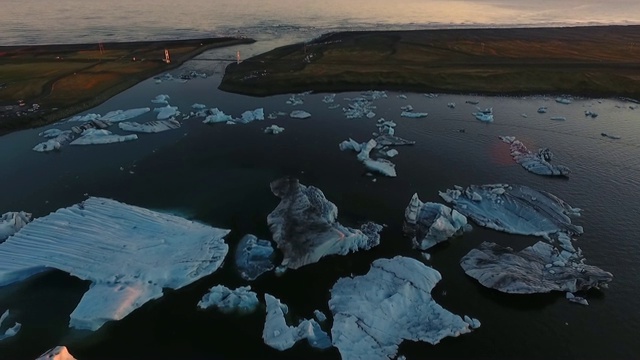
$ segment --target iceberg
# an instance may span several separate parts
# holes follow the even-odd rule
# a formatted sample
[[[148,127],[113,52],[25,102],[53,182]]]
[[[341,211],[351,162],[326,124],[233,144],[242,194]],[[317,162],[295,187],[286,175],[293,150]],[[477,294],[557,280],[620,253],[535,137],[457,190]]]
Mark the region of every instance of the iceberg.
[[[478,120],[484,122],[493,122],[493,114],[491,113],[485,113],[480,111],[478,112],[472,113],[476,118]]]
[[[175,116],[179,114],[177,106],[171,106],[167,104],[165,107],[156,108],[155,107],[154,112],[158,112],[157,119],[159,120],[163,120],[168,119]]]
[[[196,110],[203,110],[207,108],[207,106],[203,104],[197,103],[193,103],[191,107]]]
[[[48,129],[38,134],[40,136],[48,138],[55,138],[61,135],[68,134],[72,133],[71,132],[70,130],[62,130],[54,128],[50,129]]]
[[[483,286],[507,293],[520,294],[545,293],[553,291],[572,292],[604,287],[612,280],[613,275],[597,267],[585,264],[576,257],[563,257],[561,253],[550,244],[543,242],[539,242],[518,252],[508,247],[503,247],[495,243],[483,242],[478,249],[473,249],[461,259],[461,265],[466,274],[480,282]]]
[[[165,120],[152,121],[140,124],[135,122],[122,122],[117,125],[121,130],[133,132],[146,133],[156,133],[174,129],[180,128],[181,124],[177,120],[173,119]]]
[[[322,257],[334,254],[343,255],[363,249],[367,250],[379,244],[382,226],[371,222],[364,223],[359,230],[346,227],[337,222],[338,210],[334,204],[326,199],[322,191],[316,187],[303,185],[299,183],[298,179],[286,177],[271,182],[270,186],[272,193],[281,199],[280,204],[267,216],[267,222],[272,233],[274,240],[284,256],[281,267],[293,269],[317,262]]]
[[[69,352],[66,346],[56,346],[56,347],[47,351],[38,357],[36,360],[77,360]]]
[[[546,106],[542,106],[538,108],[537,112],[543,114],[541,113],[545,113],[547,112],[547,108]]]
[[[380,135],[382,136],[378,136],[375,140],[378,145],[383,146],[395,146],[414,145],[416,141],[408,140],[396,136],[388,135]]]
[[[393,136],[395,132],[396,123],[390,120],[388,121],[383,118],[382,118],[378,120],[377,124],[378,130],[382,135],[386,135]]]
[[[295,95],[291,95],[289,99],[285,102],[288,104],[294,106],[301,105],[304,103],[303,98],[303,96],[306,94],[293,94]]]
[[[409,112],[413,111],[413,107],[410,105],[406,105],[401,107],[401,110],[405,112]]]
[[[197,306],[202,309],[215,308],[224,313],[233,313],[248,314],[253,312],[259,307],[259,301],[255,292],[251,291],[251,287],[249,286],[240,287],[234,290],[232,290],[222,285],[218,285],[211,288],[209,292],[202,297]]]
[[[233,119],[231,116],[226,114],[222,111],[217,108],[214,108],[210,110],[210,115],[206,116],[205,120],[203,120],[203,123],[215,123],[232,121]]]
[[[159,95],[158,95],[153,99],[151,101],[152,103],[163,104],[168,104],[168,100],[170,99],[169,95],[163,94]],[[167,74],[167,75],[171,76],[168,74]]]
[[[64,143],[70,141],[73,137],[73,133],[71,130],[67,130],[63,131],[58,129],[49,129],[45,131],[40,133],[39,135],[49,138],[49,140],[38,144],[31,149],[38,152],[48,152],[60,149]]]
[[[290,115],[291,118],[304,119],[311,117],[311,114],[305,111],[301,110],[295,110],[291,112]]]
[[[264,129],[264,133],[277,135],[278,134],[282,133],[285,129],[284,127],[280,127],[274,124]]]
[[[4,333],[0,333],[0,341],[15,336],[21,328],[21,324],[16,322],[13,326],[6,329]],[[0,317],[0,328],[1,328],[5,327],[3,325],[6,320],[9,316],[9,310],[6,310]]]
[[[396,96],[400,99],[406,100],[407,98],[407,96],[403,94],[401,94]]]
[[[121,319],[147,302],[161,297],[164,288],[178,289],[216,271],[227,254],[228,248],[223,239],[230,231],[215,228],[171,215],[161,213],[103,198],[91,197],[85,201],[34,220],[0,245],[0,286],[21,281],[35,274],[51,269],[57,269],[92,283],[70,316],[70,326],[79,329],[96,330],[108,321]]]
[[[576,296],[570,292],[567,292],[566,295],[566,299],[570,302],[579,304],[587,306],[589,305],[588,301],[584,298],[582,297]]]
[[[334,103],[336,94],[325,95],[322,101],[325,103],[329,104],[330,103]]]
[[[252,111],[246,111],[241,114],[241,118],[234,121],[245,124],[256,120],[260,121],[264,120],[264,110],[263,108],[259,108]]]
[[[150,111],[150,108],[146,107],[147,108],[140,108],[124,110],[120,110],[112,111],[106,114],[99,119],[103,121],[118,122],[128,120],[137,117]]]
[[[22,211],[20,212],[8,212],[4,214],[0,218],[0,243],[17,232],[22,228],[28,224],[32,219],[32,214]]]
[[[598,113],[588,110],[585,110],[585,116],[595,118],[598,116]]]
[[[450,208],[445,205],[431,202],[423,203],[415,192],[412,197],[409,204],[405,210],[405,220],[403,228],[404,235],[412,238],[413,247],[422,250],[426,250],[441,242],[445,241],[451,237],[457,236],[469,229],[466,217],[457,211]]]
[[[352,101],[347,107],[342,109],[345,115],[348,119],[352,119],[365,117],[372,118],[376,114],[372,111],[377,108],[369,101],[362,97],[352,99],[345,99]]]
[[[560,116],[554,116],[550,118],[551,120],[560,121],[566,121],[566,117]]]
[[[389,259],[378,259],[373,262],[367,274],[351,278],[340,278],[331,290],[331,298],[328,303],[334,319],[331,331],[334,346],[338,348],[343,359],[387,360],[396,356],[399,344],[404,340],[427,342],[434,345],[447,336],[455,337],[472,331],[471,325],[459,316],[448,311],[434,301],[431,295],[432,290],[441,277],[439,272],[414,259],[400,256]]]
[[[361,151],[365,144],[361,144],[350,138],[349,139],[344,141],[339,144],[339,149],[342,151],[348,150],[352,150],[357,152]]]
[[[384,155],[391,158],[396,156],[400,153],[395,149],[389,149]]]
[[[95,129],[88,129],[83,132],[82,135],[70,143],[70,145],[81,145],[104,144],[115,143],[135,140],[138,139],[137,134],[123,135],[118,135],[114,134],[107,130]]]
[[[263,339],[266,345],[281,351],[291,348],[298,341],[306,338],[310,346],[321,349],[325,349],[332,346],[329,336],[322,330],[320,326],[314,319],[301,321],[299,325],[295,327],[287,325],[284,315],[287,313],[287,307],[281,303],[278,299],[269,294],[265,294],[266,309],[266,313],[265,325],[263,331]]]
[[[572,224],[570,216],[579,216],[581,209],[573,208],[563,201],[550,193],[533,189],[522,185],[492,184],[490,185],[472,185],[463,190],[462,188],[451,189],[438,193],[447,202],[453,204],[455,209],[462,214],[470,218],[479,225],[496,230],[515,234],[540,236],[549,239],[551,235],[562,233],[569,235],[582,234],[584,228]]]
[[[527,170],[535,174],[549,176],[568,176],[571,172],[568,167],[561,165],[554,165],[549,162],[552,159],[553,155],[548,148],[539,149],[537,153],[530,152],[523,143],[511,136],[503,136],[499,138],[503,141],[510,144],[511,155],[515,161]]]
[[[554,100],[558,103],[563,104],[571,104],[572,100],[570,98],[562,97],[558,97]]]
[[[417,112],[408,111],[404,111],[401,113],[401,117],[410,118],[420,118],[427,117],[429,113]]]
[[[388,177],[396,177],[397,175],[395,168],[395,164],[388,160],[384,159],[372,159],[368,158],[363,160],[363,163],[368,170],[381,174]]]
[[[252,234],[247,234],[239,241],[235,254],[235,264],[242,278],[249,281],[254,280],[262,274],[271,270],[274,268],[274,249],[269,240],[261,240]]]

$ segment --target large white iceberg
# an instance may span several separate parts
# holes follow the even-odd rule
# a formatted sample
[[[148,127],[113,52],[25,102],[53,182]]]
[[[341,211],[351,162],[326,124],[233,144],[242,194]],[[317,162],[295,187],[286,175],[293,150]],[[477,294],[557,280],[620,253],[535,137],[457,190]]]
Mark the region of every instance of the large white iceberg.
[[[230,231],[215,228],[171,215],[156,212],[108,199],[92,197],[80,203],[34,220],[0,245],[0,286],[20,281],[38,273],[51,269],[58,269],[84,280],[89,280],[92,284],[70,316],[70,326],[74,328],[96,330],[108,321],[121,319],[150,300],[161,297],[163,288],[178,289],[214,272],[221,264],[228,250],[223,238]]]
[[[528,150],[523,143],[511,136],[503,136],[499,138],[503,141],[510,144],[510,148],[511,154],[515,161],[527,170],[538,175],[557,176],[566,176],[570,173],[570,169],[568,167],[561,165],[554,165],[549,162],[552,159],[553,155],[550,150],[546,148],[540,149],[535,153]]]
[[[264,273],[274,268],[274,249],[269,240],[261,240],[252,234],[247,234],[239,241],[235,254],[235,260],[236,266],[242,278],[250,281],[255,279]]]
[[[335,254],[343,255],[363,249],[367,250],[379,244],[382,226],[371,222],[364,223],[359,230],[346,227],[337,222],[338,210],[334,204],[326,199],[322,191],[316,187],[301,185],[297,179],[285,177],[274,181],[270,185],[273,193],[281,199],[277,207],[268,215],[267,220],[275,242],[284,255],[281,266],[287,268],[296,269],[305,265],[314,263],[324,256]]]
[[[118,125],[121,130],[133,132],[146,133],[156,133],[178,128],[182,125],[177,120],[173,119],[165,120],[152,121],[144,123],[130,122],[120,122]]]
[[[139,108],[124,110],[118,110],[112,111],[106,114],[100,118],[100,120],[114,122],[118,122],[128,120],[137,117],[150,111],[150,108],[146,107],[147,108]]]
[[[467,221],[466,217],[455,210],[441,204],[431,202],[423,203],[415,193],[412,197],[409,204],[405,210],[405,222],[403,228],[405,235],[411,237],[414,248],[422,250],[426,250],[454,236],[462,234],[468,227]]]
[[[99,129],[92,129],[94,128],[83,131],[82,135],[70,143],[70,145],[81,145],[104,144],[115,143],[135,140],[139,138],[136,134],[122,135],[113,134],[113,133],[107,130]]]
[[[224,313],[232,313],[237,312],[241,314],[247,314],[256,310],[259,304],[259,301],[255,292],[251,291],[251,287],[249,286],[240,287],[234,290],[232,290],[222,285],[218,285],[211,288],[209,292],[203,296],[197,306],[202,309],[214,308]]]
[[[265,325],[263,331],[263,339],[266,345],[281,351],[291,348],[296,342],[306,338],[310,346],[321,349],[325,349],[331,347],[331,341],[328,335],[323,331],[318,323],[314,319],[301,321],[299,325],[295,327],[287,325],[284,314],[285,315],[287,307],[282,304],[278,299],[269,294],[265,294],[266,309],[266,313]]]
[[[338,348],[343,359],[387,360],[396,356],[399,344],[404,340],[417,341],[424,341],[434,345],[447,336],[455,337],[471,331],[472,327],[459,316],[447,311],[434,301],[431,295],[432,290],[441,277],[439,272],[412,258],[398,256],[391,259],[379,259],[373,262],[367,275],[339,279],[331,290],[329,305],[334,318],[332,330],[333,345]]]
[[[36,360],[76,360],[76,358],[71,355],[66,347],[67,346],[57,346],[49,350],[39,356]]]
[[[16,322],[13,326],[9,327],[4,330],[4,333],[0,332],[0,341],[15,336],[21,328],[21,324]],[[0,317],[0,329],[1,329],[5,328],[4,323],[9,316],[9,310],[6,310]]]
[[[562,233],[567,235],[582,234],[584,228],[572,224],[570,216],[579,216],[581,210],[572,207],[552,194],[534,189],[521,185],[493,184],[489,185],[471,185],[465,189],[458,187],[439,193],[442,198],[449,203],[453,204],[455,209],[481,226],[514,234],[542,236],[548,239],[552,235]],[[561,240],[566,237],[559,236]],[[570,242],[566,247],[571,247]]]
[[[462,258],[461,265],[466,274],[479,281],[483,285],[507,293],[527,294],[536,293],[545,293],[553,291],[572,292],[604,287],[612,280],[613,275],[597,267],[584,264],[578,256],[564,252],[560,252],[551,245],[543,242],[539,242],[518,252],[510,248],[506,248],[494,243],[483,242],[478,249],[474,249]]]
[[[155,107],[154,112],[158,112],[157,119],[159,120],[163,120],[168,119],[179,114],[177,106],[171,106],[167,104],[165,107],[156,108]]]
[[[9,237],[28,224],[32,219],[32,214],[22,211],[20,212],[8,212],[4,214],[0,217],[0,244]]]

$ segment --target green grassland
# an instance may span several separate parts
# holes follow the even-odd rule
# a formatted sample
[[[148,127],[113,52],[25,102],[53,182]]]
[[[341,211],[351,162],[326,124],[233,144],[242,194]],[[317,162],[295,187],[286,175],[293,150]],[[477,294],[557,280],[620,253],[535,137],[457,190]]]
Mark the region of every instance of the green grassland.
[[[266,95],[310,90],[319,91],[333,91],[379,89],[389,89],[434,92],[469,92],[491,94],[561,93],[592,96],[617,96],[640,97],[640,26],[606,26],[602,27],[495,29],[466,29],[382,32],[349,32],[329,34],[309,43],[285,46],[228,67],[221,85],[222,90],[254,95]]]

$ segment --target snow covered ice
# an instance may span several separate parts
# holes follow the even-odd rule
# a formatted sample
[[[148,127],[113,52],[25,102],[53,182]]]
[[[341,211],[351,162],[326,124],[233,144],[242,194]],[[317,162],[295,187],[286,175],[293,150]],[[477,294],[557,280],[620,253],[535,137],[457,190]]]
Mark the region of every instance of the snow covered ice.
[[[455,337],[471,331],[471,325],[462,318],[446,310],[434,301],[431,295],[432,290],[441,277],[439,272],[414,259],[400,256],[389,259],[378,259],[373,262],[367,274],[351,278],[340,278],[331,290],[329,306],[334,318],[332,330],[333,345],[338,348],[343,359],[387,360],[396,356],[400,343],[404,340],[427,342],[434,345],[447,336]]]
[[[122,135],[117,135],[107,130],[95,129],[88,129],[83,131],[82,135],[70,143],[70,145],[83,145],[104,144],[115,143],[135,140],[139,138],[136,134]]]
[[[422,250],[426,250],[450,238],[461,234],[469,228],[466,217],[455,210],[441,204],[431,202],[423,203],[415,193],[412,197],[409,204],[405,210],[405,220],[403,228],[405,235],[411,237],[414,248]]]
[[[546,293],[553,291],[570,292],[599,288],[613,280],[613,275],[595,266],[587,265],[577,257],[570,255],[565,256],[551,245],[544,242],[539,242],[518,252],[510,248],[501,246],[495,243],[483,242],[478,249],[474,249],[462,258],[461,265],[467,275],[479,281],[483,285],[507,293],[523,294]]]
[[[298,341],[306,338],[310,346],[321,349],[325,349],[331,347],[331,341],[328,335],[323,331],[318,323],[314,319],[301,321],[297,327],[287,325],[285,318],[287,307],[281,304],[280,300],[269,294],[265,294],[266,312],[267,312],[263,332],[263,339],[266,345],[281,351],[291,348]]]
[[[156,133],[179,128],[182,125],[177,120],[173,119],[165,120],[152,121],[144,123],[128,122],[121,122],[117,125],[121,130],[133,132],[146,133]]]
[[[34,220],[0,245],[0,286],[18,282],[49,269],[58,269],[84,280],[90,280],[92,284],[70,316],[70,326],[79,329],[97,330],[107,321],[121,319],[137,308],[149,301],[161,297],[163,288],[178,289],[214,272],[221,264],[228,250],[223,238],[230,231],[214,228],[175,216],[160,213],[108,199],[92,197],[80,203]]]
[[[259,307],[259,301],[255,292],[251,291],[251,287],[249,286],[240,287],[234,290],[232,290],[222,285],[219,285],[212,287],[208,293],[204,295],[198,304],[198,307],[202,309],[214,308],[223,313],[235,313],[246,314],[254,312]]]
[[[32,219],[32,214],[22,211],[20,212],[8,212],[0,216],[0,243],[4,242],[6,239],[28,224]]]
[[[280,204],[267,216],[267,222],[277,245],[284,255],[281,267],[296,269],[305,265],[314,263],[324,256],[335,254],[343,255],[363,249],[367,250],[379,244],[382,226],[371,222],[364,223],[359,230],[346,227],[337,222],[338,210],[335,204],[327,200],[321,190],[315,187],[302,185],[297,179],[285,177],[271,182],[271,191],[281,199]]]
[[[548,239],[551,234],[562,233],[569,235],[584,233],[582,227],[571,224],[571,216],[579,216],[581,210],[570,206],[566,203],[552,194],[520,185],[492,184],[490,185],[471,185],[465,189],[458,187],[438,193],[447,202],[453,204],[455,209],[481,226],[514,234],[542,236]]]
[[[235,263],[241,277],[246,280],[254,280],[262,274],[271,270],[274,268],[274,249],[269,240],[262,240],[251,234],[246,234],[240,241],[237,246],[235,254]]]
[[[549,176],[565,176],[569,175],[571,171],[568,167],[561,165],[555,165],[550,163],[553,155],[548,148],[539,149],[538,152],[530,152],[523,143],[511,136],[503,136],[499,138],[503,141],[510,144],[511,155],[515,161],[527,170],[535,174]]]

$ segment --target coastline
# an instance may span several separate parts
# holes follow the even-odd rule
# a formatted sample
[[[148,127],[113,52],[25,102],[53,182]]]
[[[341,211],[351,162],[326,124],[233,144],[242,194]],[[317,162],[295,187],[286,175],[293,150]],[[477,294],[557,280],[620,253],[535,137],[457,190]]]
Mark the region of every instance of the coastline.
[[[549,28],[511,28],[441,29],[398,31],[363,31],[328,33],[310,42],[284,46],[227,67],[220,90],[255,96],[264,96],[305,91],[328,92],[367,90],[386,90],[516,96],[542,94],[594,97],[640,97],[640,47],[631,45],[640,42],[640,25],[616,26],[604,26]]]
[[[14,116],[0,119],[0,136],[15,131],[47,125],[99,105],[116,95],[137,84],[156,75],[178,68],[187,61],[208,50],[221,47],[252,43],[256,41],[249,38],[238,38],[225,37],[221,38],[126,42],[103,43],[104,47],[110,50],[125,53],[123,57],[141,52],[145,54],[151,51],[156,52],[168,47],[181,49],[185,48],[189,51],[173,55],[169,64],[154,60],[147,61],[149,68],[132,73],[127,73],[116,82],[99,91],[86,100],[58,106],[50,104],[39,113],[21,117]],[[10,46],[0,47],[0,54],[11,56],[17,54],[12,60],[21,56],[27,56],[34,61],[45,64],[55,61],[53,55],[58,54],[65,54],[97,52],[98,44],[59,44],[28,46]],[[51,94],[53,85],[58,81],[72,74],[67,73],[52,78],[43,86],[42,93],[32,99],[26,98],[24,103],[31,104],[45,100]],[[106,61],[92,59],[79,61],[88,63],[89,67],[106,64]],[[1,103],[8,104],[8,100],[0,98]],[[0,55],[0,65],[4,58]],[[46,56],[45,60],[37,58]],[[122,60],[117,58],[114,62]],[[129,66],[126,62],[122,65]]]

